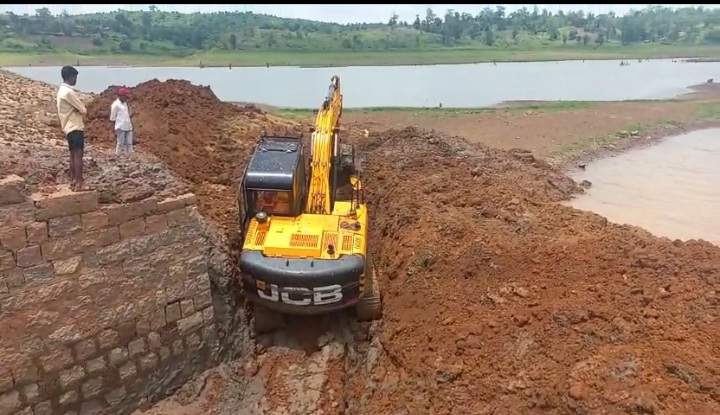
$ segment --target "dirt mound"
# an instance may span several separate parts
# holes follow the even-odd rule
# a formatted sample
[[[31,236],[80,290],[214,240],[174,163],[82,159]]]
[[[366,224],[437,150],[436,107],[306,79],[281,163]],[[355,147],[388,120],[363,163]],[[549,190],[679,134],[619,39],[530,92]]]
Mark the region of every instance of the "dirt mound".
[[[519,413],[720,413],[720,395],[717,321],[719,314],[720,249],[703,241],[681,242],[658,238],[638,228],[608,223],[604,218],[554,203],[577,189],[572,181],[523,151],[505,152],[467,144],[460,139],[439,137],[412,129],[388,132],[372,137],[364,150],[368,156],[366,186],[374,220],[371,246],[384,283],[385,314],[380,339],[382,353],[369,378],[352,377],[354,400],[367,403],[362,413],[512,414]]]
[[[52,192],[69,183],[67,144],[60,128],[55,101],[57,87],[35,81],[0,70],[0,89],[4,92],[0,99],[0,175],[15,174],[24,177],[32,192]],[[86,147],[85,162],[85,178],[87,183],[99,192],[101,202],[129,202],[153,195],[160,197],[169,197],[187,192],[187,186],[175,178],[153,157],[146,154],[139,154],[133,159],[116,159],[110,150]],[[80,94],[82,100],[88,102],[93,99],[90,95]]]
[[[341,356],[345,363],[328,357],[319,373],[304,371],[320,352],[286,358],[284,348],[271,346],[256,359],[262,385],[263,406],[282,408],[271,398],[296,389],[295,400],[313,396],[313,407],[322,404],[324,393],[337,394],[326,413],[358,413],[403,414],[629,413],[720,413],[720,386],[718,379],[720,335],[716,329],[719,316],[720,249],[704,241],[681,242],[658,238],[636,227],[613,225],[600,216],[566,207],[557,202],[580,190],[572,180],[522,149],[502,151],[414,129],[391,130],[365,138],[350,131],[366,159],[364,175],[373,222],[370,246],[384,286],[385,316],[367,340],[348,340],[326,356]],[[234,186],[261,130],[283,133],[299,131],[299,126],[258,111],[219,102],[209,90],[179,81],[150,81],[131,89],[139,147],[158,156],[174,171],[192,182],[203,212],[230,228],[236,219]],[[107,113],[113,96],[109,89],[90,106],[89,138],[105,146],[113,145]],[[214,398],[205,403],[217,413],[238,413]],[[231,382],[218,381],[217,388],[232,391]],[[311,386],[301,386],[292,379],[313,379]]]
[[[370,246],[383,284],[385,308],[383,320],[373,325],[367,337],[342,318],[328,346],[339,352],[288,352],[287,344],[277,343],[249,358],[257,368],[247,375],[237,374],[244,382],[255,382],[259,394],[250,400],[263,408],[265,413],[309,414],[308,408],[323,407],[326,414],[476,414],[567,413],[690,414],[720,413],[720,386],[718,379],[720,334],[716,330],[719,314],[720,248],[703,241],[679,242],[653,236],[640,228],[612,224],[600,216],[566,207],[557,202],[580,190],[568,177],[523,150],[501,151],[413,129],[385,131],[362,142],[360,152],[367,156],[365,180],[373,220]],[[213,375],[212,396],[204,396],[196,413],[232,414],[249,402],[244,398],[238,402],[237,382]],[[300,380],[312,379],[312,385],[300,385]]]
[[[236,221],[234,186],[242,174],[242,170],[259,135],[264,132],[275,134],[296,133],[297,124],[273,117],[251,106],[239,106],[219,101],[209,87],[196,86],[185,80],[169,80],[165,82],[150,80],[130,89],[130,107],[133,114],[133,124],[137,145],[141,151],[147,151],[162,159],[175,173],[191,182],[199,199],[199,207],[202,213],[214,219],[228,230]],[[116,144],[109,117],[110,106],[115,98],[115,87],[110,87],[99,95],[89,106],[86,133],[89,140],[102,146],[112,147]]]

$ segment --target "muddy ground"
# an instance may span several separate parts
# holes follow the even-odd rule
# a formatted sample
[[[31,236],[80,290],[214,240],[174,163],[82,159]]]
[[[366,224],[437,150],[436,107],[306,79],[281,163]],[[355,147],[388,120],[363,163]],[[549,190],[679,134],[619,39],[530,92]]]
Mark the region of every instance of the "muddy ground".
[[[673,100],[657,101],[594,102],[560,101],[556,102],[522,101],[504,103],[495,108],[469,109],[432,109],[424,110],[402,109],[372,110],[348,110],[343,113],[343,122],[350,130],[366,130],[376,132],[409,126],[437,131],[444,134],[462,136],[472,143],[480,143],[495,148],[509,150],[515,148],[530,150],[537,156],[559,167],[566,167],[577,161],[587,161],[597,155],[626,149],[657,138],[708,125],[716,125],[717,121],[711,117],[703,116],[703,106],[716,104],[720,98],[720,83],[698,85],[691,87],[692,92]],[[301,121],[309,121],[309,117],[301,117]]]
[[[551,156],[554,141],[591,139],[585,134],[591,124],[605,132],[614,126],[594,121],[609,116],[655,117],[656,113],[685,115],[690,125],[695,121],[691,109],[683,112],[681,105],[697,105],[697,102],[667,104],[624,103],[609,113],[583,112],[589,109],[572,109],[573,115],[515,113],[506,125],[502,114],[475,116],[479,128],[465,130],[465,138],[418,128],[385,128],[382,114],[365,120],[345,114],[345,133],[366,157],[365,185],[372,217],[370,248],[375,257],[384,291],[385,316],[381,322],[356,324],[351,313],[291,321],[290,327],[273,335],[256,337],[255,353],[216,367],[145,413],[158,414],[720,414],[720,248],[703,241],[672,241],[658,238],[637,227],[614,225],[596,214],[581,212],[558,204],[579,190],[576,183],[543,159]],[[161,160],[198,194],[201,211],[233,234],[234,189],[258,133],[264,129],[298,133],[307,126],[251,109],[219,103],[211,91],[182,82],[156,82],[155,80],[132,89],[140,151]],[[98,146],[113,146],[106,117],[111,94],[108,91],[90,105],[89,142]],[[517,146],[536,153],[484,146],[490,130],[528,138]],[[573,128],[561,120],[580,120]],[[554,118],[554,129],[544,125]],[[403,120],[391,119],[395,127]]]

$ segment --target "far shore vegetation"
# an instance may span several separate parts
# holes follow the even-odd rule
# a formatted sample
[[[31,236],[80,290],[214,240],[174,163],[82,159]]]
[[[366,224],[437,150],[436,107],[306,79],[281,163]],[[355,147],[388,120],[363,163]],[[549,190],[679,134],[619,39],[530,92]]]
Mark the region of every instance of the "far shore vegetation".
[[[398,16],[389,16],[386,23],[360,24],[339,24],[277,17],[247,12],[192,13],[164,12],[151,5],[147,11],[122,11],[76,15],[54,15],[46,8],[40,8],[32,15],[17,15],[9,12],[0,15],[0,65],[57,65],[69,63],[83,65],[187,66],[229,66],[288,65],[309,66],[396,65],[586,59],[633,59],[685,57],[720,58],[720,9],[650,7],[621,16],[612,13],[596,15],[582,12],[553,13],[535,8],[506,13],[504,7],[486,8],[477,15],[447,10],[443,14],[430,9],[412,21],[399,21]]]

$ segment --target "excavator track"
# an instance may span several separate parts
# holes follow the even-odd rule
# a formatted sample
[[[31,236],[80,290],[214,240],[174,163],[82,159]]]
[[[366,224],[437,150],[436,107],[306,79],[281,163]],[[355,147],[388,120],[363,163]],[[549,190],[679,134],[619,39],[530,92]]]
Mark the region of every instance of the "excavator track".
[[[362,295],[356,307],[356,312],[358,320],[363,321],[371,321],[380,319],[382,316],[382,300],[378,272],[368,257],[368,269],[371,269],[370,277],[366,279]]]

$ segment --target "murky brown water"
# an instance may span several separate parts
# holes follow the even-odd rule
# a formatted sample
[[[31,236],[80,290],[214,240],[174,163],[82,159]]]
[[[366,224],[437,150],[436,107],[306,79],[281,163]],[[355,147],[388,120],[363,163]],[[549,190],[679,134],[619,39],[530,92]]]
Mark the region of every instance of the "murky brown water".
[[[588,165],[585,170],[570,172],[575,181],[590,180],[593,186],[568,204],[578,209],[589,210],[607,217],[612,222],[639,226],[658,236],[664,236],[674,239],[704,239],[720,245],[720,129],[706,129],[665,139],[656,145],[646,148],[633,150],[617,156],[599,160]]]

